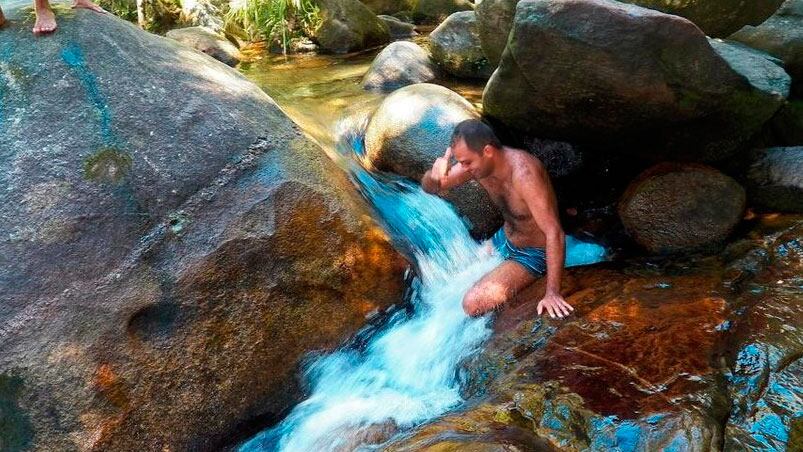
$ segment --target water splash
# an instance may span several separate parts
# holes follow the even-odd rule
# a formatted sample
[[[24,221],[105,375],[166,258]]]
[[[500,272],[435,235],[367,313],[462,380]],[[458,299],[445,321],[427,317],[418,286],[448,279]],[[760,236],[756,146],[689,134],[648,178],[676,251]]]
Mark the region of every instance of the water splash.
[[[488,316],[475,319],[465,316],[462,307],[462,297],[472,285],[501,262],[501,258],[489,245],[478,243],[472,239],[466,226],[449,204],[440,198],[426,194],[415,184],[400,178],[372,175],[348,160],[346,165],[360,191],[374,208],[381,222],[398,248],[415,262],[418,276],[412,284],[411,298],[412,312],[399,311],[362,347],[345,348],[316,360],[304,372],[311,389],[309,398],[301,403],[278,425],[257,435],[240,448],[241,452],[278,450],[292,452],[323,451],[342,451],[369,448],[389,438],[395,432],[416,426],[461,404],[459,370],[460,362],[476,353],[491,333]],[[605,255],[601,247],[573,240],[567,251],[567,262],[584,264]],[[354,152],[360,140],[347,134],[339,136],[339,143]]]

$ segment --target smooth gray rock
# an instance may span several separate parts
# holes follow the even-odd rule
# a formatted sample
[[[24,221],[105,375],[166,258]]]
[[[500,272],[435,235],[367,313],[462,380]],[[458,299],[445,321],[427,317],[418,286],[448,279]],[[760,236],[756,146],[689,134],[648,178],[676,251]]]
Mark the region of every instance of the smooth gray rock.
[[[456,12],[473,10],[474,4],[467,0],[417,0],[412,10],[412,18],[415,23],[420,24],[426,24],[435,25],[440,23],[445,20],[448,16]]]
[[[192,48],[208,55],[230,66],[236,66],[240,60],[240,55],[238,49],[230,42],[224,38],[203,27],[190,27],[168,31],[166,36]]]
[[[496,67],[499,63],[503,52],[506,46],[515,14],[517,4],[519,0],[483,0],[476,8],[477,24],[480,43],[484,53],[492,66]]]
[[[374,114],[366,131],[364,165],[370,169],[392,172],[418,181],[431,166],[435,159],[443,154],[449,145],[454,126],[462,120],[480,117],[472,105],[456,93],[439,85],[421,83],[399,89],[385,99]],[[474,236],[486,236],[493,233],[501,224],[501,216],[483,189],[474,181],[447,193],[445,198],[454,204],[460,213],[470,221]]]
[[[694,23],[708,35],[715,37],[725,37],[746,25],[757,25],[773,14],[783,2],[783,0],[752,0],[748,1],[720,0],[687,0],[683,1],[669,0],[622,0],[626,2],[661,11],[670,14],[684,17]]]
[[[386,23],[378,18],[374,12],[358,0],[314,0],[321,10],[321,25],[312,33],[313,37],[324,51],[335,53],[347,53],[381,45],[390,41],[390,34]]]
[[[704,34],[689,20],[640,7],[608,0],[522,0],[518,4],[511,36],[499,67],[488,82],[483,97],[484,114],[511,128],[536,136],[605,148],[655,159],[682,159],[709,162],[725,160],[742,148],[783,103],[787,81],[779,69],[747,50],[739,51],[729,47],[724,58],[712,48]],[[760,63],[760,67],[748,70],[739,62]]]
[[[59,30],[50,36],[33,36],[29,14],[17,15],[0,33],[0,151],[0,376],[0,448],[39,450],[217,450],[246,421],[283,412],[295,401],[297,368],[306,352],[334,347],[364,324],[366,313],[393,304],[401,294],[401,263],[347,179],[318,146],[311,142],[264,92],[228,66],[172,40],[148,33],[114,16],[80,9],[59,16]]]
[[[782,60],[787,71],[792,76],[794,89],[798,96],[803,95],[803,0],[787,0],[777,12],[764,22],[756,26],[746,26],[729,37],[729,39],[741,42],[751,47],[765,51]]]
[[[377,55],[363,78],[362,85],[366,90],[385,92],[389,92],[408,85],[428,82],[436,78],[437,69],[431,60],[429,54],[415,43],[404,41],[398,41],[390,44]]]
[[[394,16],[382,15],[378,15],[378,17],[385,22],[388,27],[391,38],[395,40],[411,38],[418,35],[414,24],[404,22]]]
[[[763,149],[753,153],[747,175],[747,192],[750,203],[765,210],[784,212],[803,213],[803,146],[796,147],[784,147]]]
[[[462,78],[468,78],[489,79],[495,67],[490,64],[484,54],[480,44],[475,13],[471,11],[453,13],[430,34],[430,48],[433,59],[440,67],[450,74]]]

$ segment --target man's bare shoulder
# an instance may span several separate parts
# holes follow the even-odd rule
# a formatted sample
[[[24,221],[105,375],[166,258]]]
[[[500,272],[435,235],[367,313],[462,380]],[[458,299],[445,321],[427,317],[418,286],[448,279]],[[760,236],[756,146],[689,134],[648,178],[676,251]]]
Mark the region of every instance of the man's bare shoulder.
[[[515,184],[523,182],[535,182],[539,183],[544,180],[547,175],[546,169],[542,162],[535,156],[523,150],[515,148],[507,148],[506,151],[508,153],[512,170],[512,179]]]

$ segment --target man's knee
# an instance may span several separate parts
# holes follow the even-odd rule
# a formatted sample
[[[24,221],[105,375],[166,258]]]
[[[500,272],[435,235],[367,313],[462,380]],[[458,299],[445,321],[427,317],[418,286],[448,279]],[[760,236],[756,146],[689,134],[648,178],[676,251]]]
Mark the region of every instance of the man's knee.
[[[473,316],[481,315],[508,301],[507,292],[498,287],[487,287],[483,285],[475,285],[464,295],[462,304],[464,312],[468,315]]]

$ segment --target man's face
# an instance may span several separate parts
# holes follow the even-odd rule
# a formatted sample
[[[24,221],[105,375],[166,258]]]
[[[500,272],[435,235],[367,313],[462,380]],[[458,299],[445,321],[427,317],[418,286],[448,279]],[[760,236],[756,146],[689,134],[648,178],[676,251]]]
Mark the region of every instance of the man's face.
[[[485,146],[483,150],[479,153],[472,150],[467,146],[464,140],[460,139],[452,147],[453,154],[458,163],[476,179],[481,179],[489,176],[493,172],[492,151],[491,146]]]

